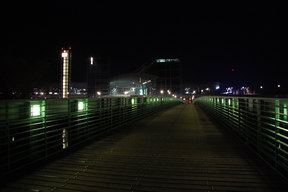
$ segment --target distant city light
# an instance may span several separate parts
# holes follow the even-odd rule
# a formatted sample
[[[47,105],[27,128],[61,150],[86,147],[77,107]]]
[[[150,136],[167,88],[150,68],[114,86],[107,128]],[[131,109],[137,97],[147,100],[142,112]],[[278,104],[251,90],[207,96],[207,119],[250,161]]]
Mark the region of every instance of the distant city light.
[[[144,85],[152,81],[150,80],[144,82],[141,84],[145,84]]]
[[[232,94],[233,92],[233,87],[230,87],[226,88],[226,94]],[[243,87],[242,86],[242,88],[243,88]]]
[[[157,59],[156,62],[158,63],[171,62],[179,62],[181,61],[177,58],[175,59]]]
[[[282,85],[277,85],[278,88],[282,87],[280,86]]]
[[[163,94],[164,92],[164,90],[160,90],[160,93]]]
[[[214,88],[217,90],[221,89],[220,88],[220,86],[218,85]]]
[[[62,56],[63,58],[68,57],[68,53],[66,52],[62,52]]]
[[[263,86],[260,86],[260,89],[263,89]]]
[[[126,96],[129,92],[130,91],[124,91],[124,93]]]
[[[94,60],[93,57],[90,57],[90,64],[93,65],[94,64]]]
[[[97,95],[100,96],[101,94],[100,90],[99,92],[98,90]]]

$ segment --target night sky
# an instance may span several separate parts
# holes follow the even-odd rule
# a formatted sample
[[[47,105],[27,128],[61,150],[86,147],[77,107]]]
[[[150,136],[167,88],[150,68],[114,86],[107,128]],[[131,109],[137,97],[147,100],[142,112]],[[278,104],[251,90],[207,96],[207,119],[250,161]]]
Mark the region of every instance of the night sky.
[[[61,3],[18,4],[2,6],[6,11],[1,13],[2,27],[1,76],[1,87],[14,86],[36,86],[41,84],[58,83],[60,79],[61,64],[60,51],[62,46],[71,46],[73,52],[72,81],[84,82],[86,75],[86,65],[90,55],[94,56],[101,55],[109,58],[113,75],[129,72],[135,72],[140,66],[154,58],[170,57],[171,58],[180,57],[184,66],[184,78],[186,82],[209,81],[228,81],[232,79],[246,83],[256,83],[269,82],[282,83],[286,82],[287,73],[284,68],[287,63],[284,53],[286,30],[286,21],[280,5],[246,4],[211,4],[207,2],[202,4],[158,3],[149,4],[143,1],[132,4],[115,3],[103,4],[65,1]]]

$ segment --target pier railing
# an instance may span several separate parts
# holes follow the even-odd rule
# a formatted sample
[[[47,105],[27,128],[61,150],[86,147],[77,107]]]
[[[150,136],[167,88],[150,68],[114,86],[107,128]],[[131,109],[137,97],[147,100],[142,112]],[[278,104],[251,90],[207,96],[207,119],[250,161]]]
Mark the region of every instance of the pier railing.
[[[125,97],[120,98],[94,98],[72,99],[23,100],[0,100],[0,177],[11,174],[28,166],[49,158],[87,142],[95,140],[95,138],[114,129],[125,126],[127,124],[145,117],[153,113],[180,103],[178,99],[158,97]]]
[[[288,178],[288,120],[287,111],[288,99],[266,98],[240,97],[232,97],[210,96],[208,97],[204,97],[198,98],[195,102],[216,120],[216,121],[232,130],[248,145],[266,161],[287,178]]]

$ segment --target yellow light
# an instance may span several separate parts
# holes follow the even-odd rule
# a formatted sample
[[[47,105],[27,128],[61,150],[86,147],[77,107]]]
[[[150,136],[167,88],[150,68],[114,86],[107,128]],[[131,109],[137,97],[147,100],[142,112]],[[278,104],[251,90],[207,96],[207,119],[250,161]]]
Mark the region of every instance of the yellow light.
[[[63,58],[68,57],[68,53],[66,52],[62,52],[62,56]]]

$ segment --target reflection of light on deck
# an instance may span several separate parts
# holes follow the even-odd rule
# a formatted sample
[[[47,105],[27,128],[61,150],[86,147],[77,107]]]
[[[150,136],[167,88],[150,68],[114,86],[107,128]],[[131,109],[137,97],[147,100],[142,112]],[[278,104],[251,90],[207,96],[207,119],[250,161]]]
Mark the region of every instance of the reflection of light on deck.
[[[68,134],[66,129],[63,129],[62,133],[62,137],[63,149],[66,149],[68,146]]]

